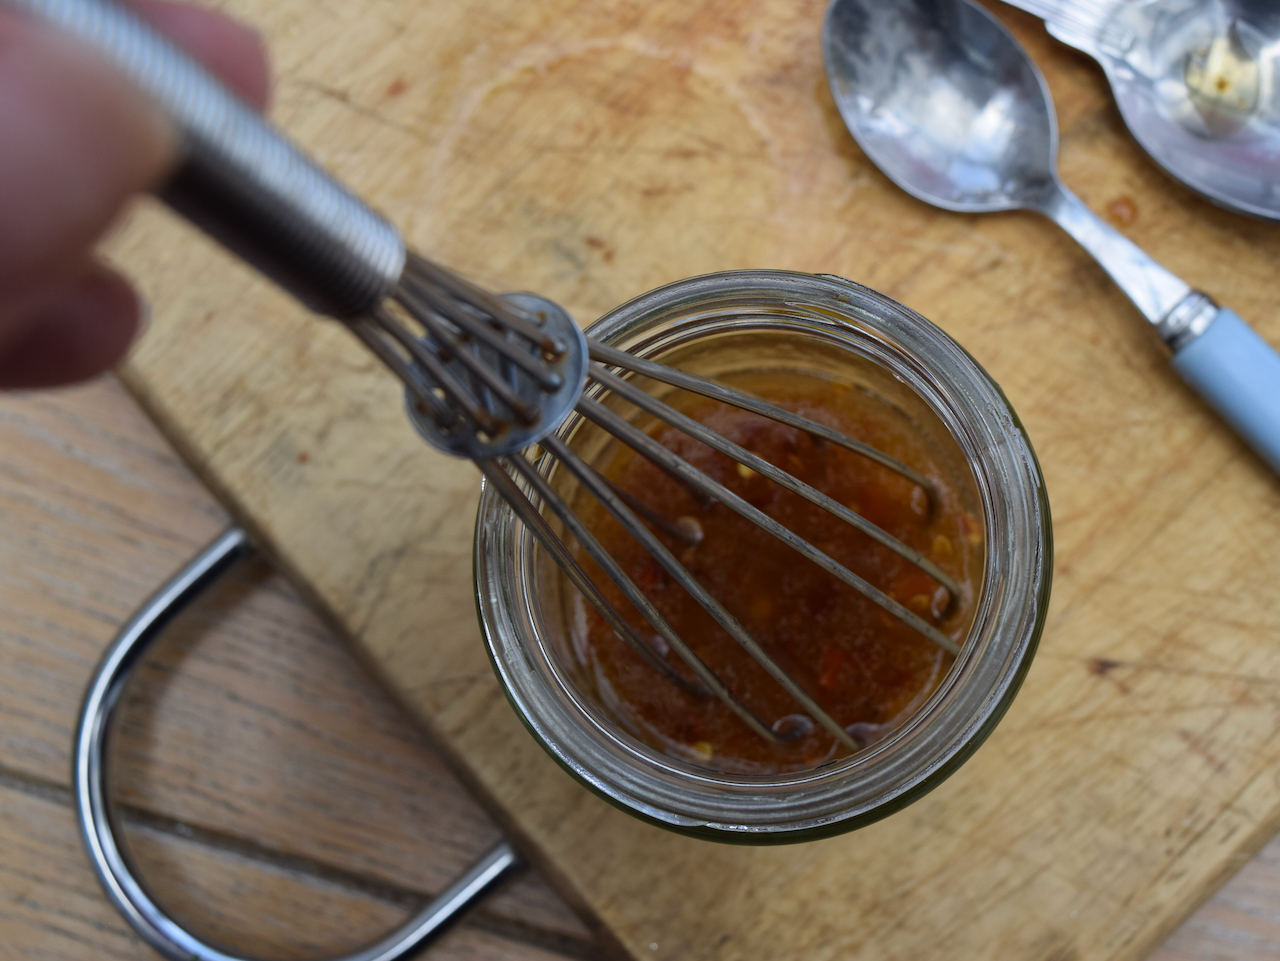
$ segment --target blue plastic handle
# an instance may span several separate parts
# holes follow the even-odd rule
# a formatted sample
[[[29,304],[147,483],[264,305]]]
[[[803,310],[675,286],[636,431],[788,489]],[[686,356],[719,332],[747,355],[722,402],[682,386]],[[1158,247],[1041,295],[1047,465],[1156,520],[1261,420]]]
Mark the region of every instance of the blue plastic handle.
[[[1231,311],[1223,307],[1203,333],[1173,355],[1172,364],[1177,373],[1215,409],[1276,473],[1280,475],[1280,354]]]

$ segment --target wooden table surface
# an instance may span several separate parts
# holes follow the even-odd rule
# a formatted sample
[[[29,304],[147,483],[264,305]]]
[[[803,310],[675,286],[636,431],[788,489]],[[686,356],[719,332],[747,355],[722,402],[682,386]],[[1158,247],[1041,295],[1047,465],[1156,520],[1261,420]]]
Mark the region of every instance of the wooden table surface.
[[[404,421],[399,385],[338,325],[324,325],[163,211],[141,207],[109,249],[146,291],[155,322],[121,376],[204,481],[416,718],[486,806],[575,907],[590,913],[638,961],[770,961],[778,959],[913,961],[941,955],[995,961],[1139,961],[1280,827],[1280,487],[1182,384],[1124,296],[1068,237],[1028,214],[961,217],[923,205],[892,185],[850,139],[831,99],[817,43],[823,0],[469,0],[459,3],[388,0],[223,0],[270,38],[279,77],[272,119],[402,229],[410,245],[493,290],[535,290],[585,322],[657,284],[713,270],[772,266],[853,277],[935,320],[1001,384],[1036,447],[1053,504],[1056,571],[1046,629],[1021,697],[973,760],[910,810],[850,835],[791,849],[707,845],[644,825],[584,791],[527,736],[493,677],[477,626],[470,563],[477,482],[473,466],[433,455]],[[1126,135],[1099,70],[1051,39],[1034,17],[999,10],[1044,70],[1058,113],[1064,181],[1178,275],[1229,303],[1276,344],[1280,231],[1213,208],[1168,182]]]
[[[116,746],[117,790],[141,868],[170,909],[203,935],[258,957],[330,957],[376,938],[493,844],[499,832],[433,754],[406,714],[395,708],[283,580],[253,561],[173,631],[138,672]],[[225,526],[226,516],[112,378],[83,387],[40,394],[0,396],[0,857],[0,939],[11,957],[57,960],[155,958],[115,914],[89,871],[74,824],[69,787],[69,750],[79,699],[94,664],[121,621],[161,582]],[[598,956],[591,934],[542,879],[530,872],[512,883],[428,953],[432,959],[550,960]],[[1280,846],[1277,839],[1255,857],[1152,956],[1153,961],[1259,961],[1280,956]]]

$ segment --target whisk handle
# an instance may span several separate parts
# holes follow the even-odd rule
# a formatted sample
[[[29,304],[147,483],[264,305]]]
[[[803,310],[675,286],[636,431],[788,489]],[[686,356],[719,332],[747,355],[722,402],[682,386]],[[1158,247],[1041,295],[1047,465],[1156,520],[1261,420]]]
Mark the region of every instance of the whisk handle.
[[[352,319],[379,303],[397,283],[405,260],[405,245],[394,227],[334,179],[195,62],[139,18],[109,0],[0,0],[77,38],[108,59],[167,115],[181,138],[184,162],[159,195],[173,208],[316,311],[340,319]]]

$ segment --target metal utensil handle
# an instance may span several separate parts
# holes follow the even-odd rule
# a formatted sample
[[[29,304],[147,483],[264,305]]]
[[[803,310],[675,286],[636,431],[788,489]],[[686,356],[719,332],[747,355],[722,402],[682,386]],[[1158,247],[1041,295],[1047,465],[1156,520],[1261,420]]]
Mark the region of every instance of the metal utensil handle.
[[[116,821],[105,786],[107,765],[106,748],[113,715],[131,671],[172,620],[233,566],[253,552],[245,531],[233,527],[227,530],[142,606],[110,644],[90,683],[83,702],[74,745],[73,788],[79,825],[92,865],[113,904],[135,930],[154,950],[172,961],[244,961],[203,942],[166,914],[136,876],[116,839]],[[395,961],[423,950],[504,879],[524,865],[509,843],[502,840],[443,893],[388,936],[370,947],[345,956],[340,961]]]
[[[1159,263],[1142,249],[1106,222],[1056,178],[1045,190],[1038,209],[1070,234],[1101,266],[1151,324],[1158,325],[1193,291],[1190,285]]]
[[[343,320],[360,315],[381,301],[398,280],[405,260],[404,244],[395,228],[334,179],[224,87],[197,62],[132,13],[107,0],[0,0],[9,6],[47,22],[98,51],[118,69],[173,122],[182,140],[183,162],[160,196],[173,208],[316,311]]]
[[[1135,33],[1115,15],[1125,6],[1123,0],[1003,0],[1009,5],[1042,18],[1051,34],[1063,42],[1096,57],[1102,53],[1122,58],[1136,41]]]
[[[1175,371],[1213,407],[1275,472],[1280,476],[1280,354],[1231,310],[1217,307],[1211,303],[1212,319],[1204,331],[1177,349],[1171,359]]]

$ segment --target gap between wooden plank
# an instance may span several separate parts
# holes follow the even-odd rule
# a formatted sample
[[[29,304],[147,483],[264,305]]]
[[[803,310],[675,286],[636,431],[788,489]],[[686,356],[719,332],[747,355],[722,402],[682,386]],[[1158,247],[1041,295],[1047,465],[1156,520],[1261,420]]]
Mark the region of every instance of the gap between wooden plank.
[[[125,826],[130,829],[140,829],[245,859],[265,868],[274,868],[338,887],[352,894],[362,895],[408,911],[418,910],[439,893],[419,891],[379,882],[308,857],[277,852],[256,843],[126,805],[118,805],[117,810]],[[465,917],[461,925],[572,958],[587,961],[596,957],[597,949],[593,943],[542,929],[489,913],[480,907]],[[8,790],[70,809],[74,806],[72,791],[65,786],[35,778],[0,765],[0,790]]]

